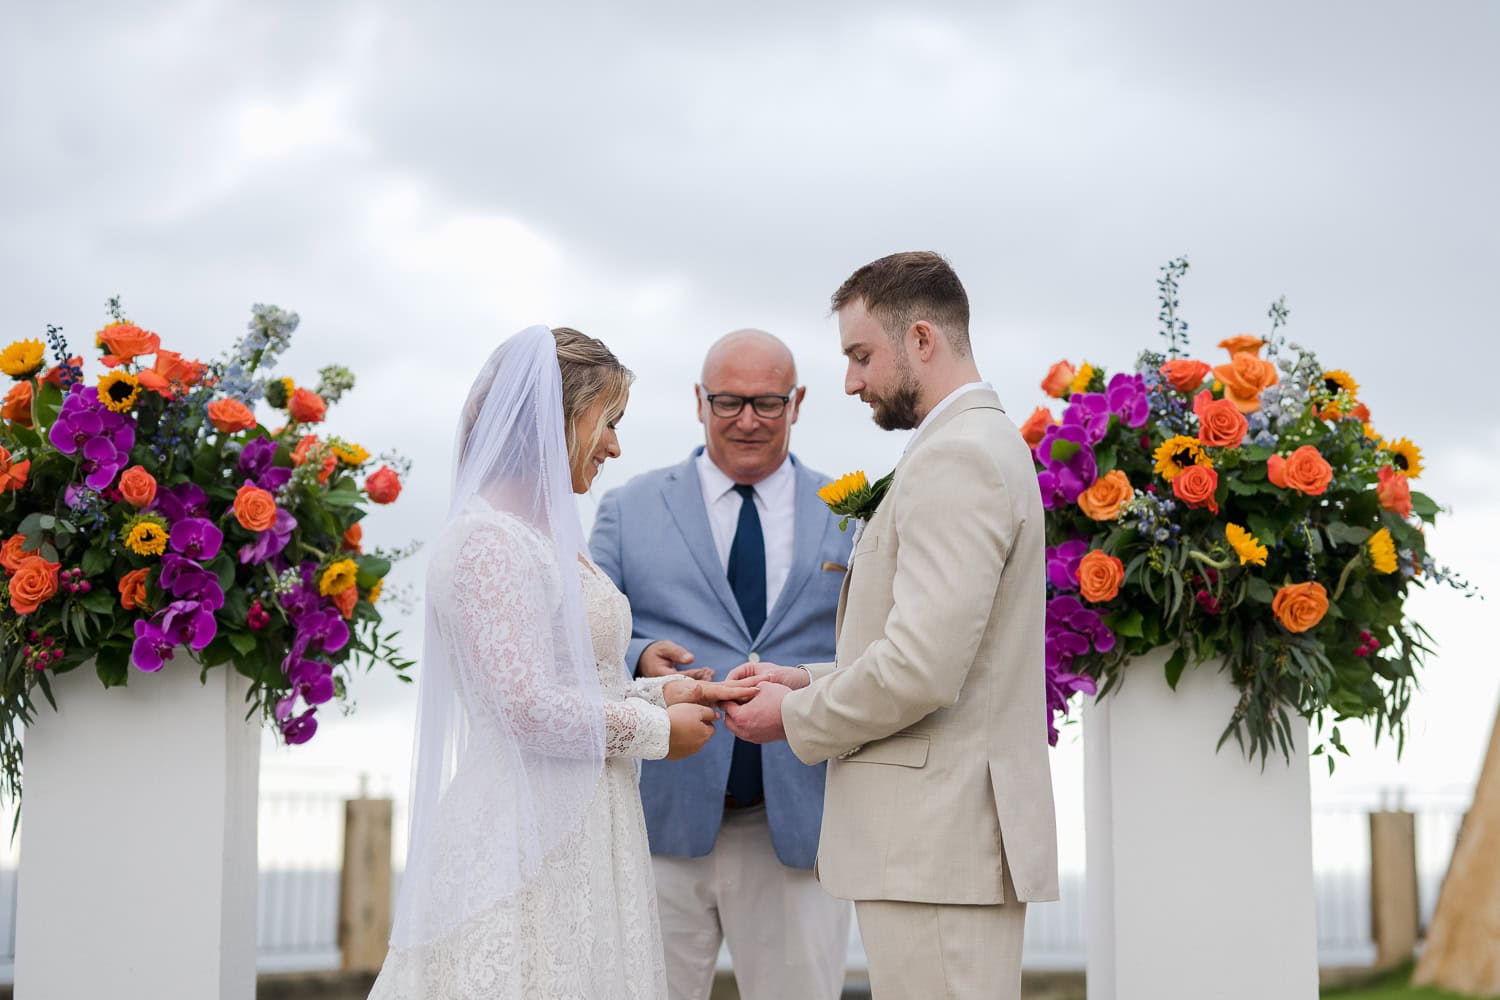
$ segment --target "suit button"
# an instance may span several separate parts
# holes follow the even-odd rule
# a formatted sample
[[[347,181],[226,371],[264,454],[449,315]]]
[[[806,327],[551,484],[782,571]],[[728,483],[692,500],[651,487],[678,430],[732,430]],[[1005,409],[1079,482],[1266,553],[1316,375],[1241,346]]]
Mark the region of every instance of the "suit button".
[[[757,651],[750,651],[747,657],[748,662],[757,663],[761,661],[761,658]]]

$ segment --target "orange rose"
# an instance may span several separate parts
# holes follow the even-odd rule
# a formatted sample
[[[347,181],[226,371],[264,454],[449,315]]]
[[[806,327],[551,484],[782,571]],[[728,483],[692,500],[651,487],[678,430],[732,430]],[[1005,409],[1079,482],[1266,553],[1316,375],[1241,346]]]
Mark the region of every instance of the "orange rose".
[[[237,399],[225,398],[211,403],[207,409],[208,417],[218,431],[225,433],[235,433],[257,427],[257,421],[252,411]]]
[[[1253,335],[1241,334],[1218,342],[1218,346],[1227,350],[1232,356],[1242,353],[1246,353],[1258,358],[1260,349],[1265,343],[1263,339]]]
[[[1371,415],[1367,405],[1362,402],[1358,402],[1354,406],[1349,415],[1363,424],[1369,424]]]
[[[237,492],[233,506],[235,517],[242,526],[248,530],[257,532],[269,529],[275,524],[277,509],[274,497],[270,492],[259,488],[250,483],[245,483]]]
[[[1203,445],[1211,447],[1239,447],[1248,431],[1248,421],[1235,404],[1227,398],[1214,400],[1209,392],[1203,391],[1194,398],[1194,410],[1199,419],[1199,440]]]
[[[1411,498],[1407,475],[1390,466],[1382,466],[1378,472],[1379,480],[1377,494],[1382,507],[1403,517],[1409,516],[1411,512]]]
[[[142,568],[133,570],[125,574],[118,583],[121,605],[125,610],[148,609],[146,602],[147,595],[146,586],[147,569]]]
[[[331,596],[331,600],[344,619],[351,619],[358,599],[358,587],[351,586]]]
[[[297,388],[288,400],[287,409],[292,421],[299,423],[317,423],[323,421],[326,411],[326,404],[315,392],[305,388]]]
[[[101,359],[103,364],[108,367],[114,367],[131,361],[138,357],[156,352],[160,344],[159,336],[130,323],[119,323],[100,331],[100,339],[109,353]]]
[[[1290,632],[1299,633],[1305,632],[1317,625],[1326,615],[1329,604],[1325,588],[1316,582],[1282,586],[1273,599],[1272,610],[1279,623]]]
[[[19,614],[29,614],[57,593],[60,563],[51,562],[38,555],[29,555],[21,561],[10,581],[10,598],[13,609]]]
[[[17,381],[4,399],[3,406],[0,406],[0,417],[23,427],[31,427],[33,387],[29,380]]]
[[[1201,384],[1211,370],[1210,365],[1196,360],[1179,359],[1166,362],[1159,368],[1160,373],[1174,389],[1185,394],[1195,391]]]
[[[292,453],[292,462],[296,467],[304,464],[312,451],[319,443],[317,435],[306,435],[300,441]],[[330,453],[324,456],[318,479],[320,484],[326,484],[331,474],[337,465],[337,458]]]
[[[1041,387],[1049,396],[1061,398],[1076,374],[1074,367],[1068,361],[1064,360],[1053,364],[1041,384]]]
[[[1254,412],[1260,409],[1260,394],[1265,388],[1279,383],[1279,376],[1273,363],[1260,359],[1254,353],[1244,351],[1233,354],[1229,364],[1215,367],[1212,372],[1225,385],[1225,398],[1230,399],[1242,413]]]
[[[1303,445],[1287,458],[1274,454],[1268,461],[1268,479],[1278,488],[1289,488],[1308,495],[1320,495],[1325,492],[1333,476],[1332,468],[1313,445]]]
[[[10,453],[6,448],[0,445],[0,495],[13,489],[19,489],[25,486],[31,463],[29,459],[16,463],[12,463]]]
[[[362,527],[357,521],[345,531],[342,537],[343,547],[347,550],[362,554]]]
[[[137,508],[144,508],[150,505],[155,497],[158,484],[152,475],[139,464],[129,468],[121,475],[118,485],[119,490],[126,501]]]
[[[1171,483],[1174,495],[1188,506],[1195,508],[1206,508],[1216,514],[1220,511],[1214,495],[1218,485],[1218,476],[1216,471],[1209,467],[1194,464],[1185,468],[1174,477]]]
[[[138,378],[142,386],[163,396],[169,396],[198,383],[206,371],[207,366],[200,362],[183,358],[179,352],[158,350],[153,367],[139,373]]]
[[[22,561],[31,555],[21,549],[27,539],[25,535],[16,534],[8,538],[0,547],[0,564],[7,574],[12,574],[19,568]]]
[[[1086,516],[1095,521],[1117,521],[1121,506],[1133,496],[1134,490],[1124,472],[1118,469],[1108,472],[1080,495],[1077,504]]]
[[[1082,559],[1077,570],[1081,596],[1086,600],[1095,603],[1108,602],[1116,597],[1124,579],[1124,567],[1122,561],[1099,550],[1091,550]]]
[[[394,502],[400,494],[401,484],[397,473],[387,466],[383,466],[367,478],[365,486],[367,494],[374,503],[387,504]]]
[[[1030,448],[1034,449],[1041,440],[1047,427],[1053,424],[1054,420],[1050,411],[1044,407],[1037,407],[1020,428],[1021,435]]]
[[[42,378],[43,382],[62,388],[63,375],[62,366],[58,365],[50,368]],[[83,356],[74,356],[69,358],[67,364],[73,368],[82,368]]]

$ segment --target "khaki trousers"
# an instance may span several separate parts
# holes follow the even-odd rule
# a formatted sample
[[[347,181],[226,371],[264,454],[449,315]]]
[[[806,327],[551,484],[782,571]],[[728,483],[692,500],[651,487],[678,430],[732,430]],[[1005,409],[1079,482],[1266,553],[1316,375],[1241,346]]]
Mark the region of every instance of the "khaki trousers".
[[[1022,951],[1027,904],[1017,901],[1007,865],[1003,872],[1004,905],[964,905],[875,900],[854,903],[867,960],[873,1000],[1020,1000]]]
[[[850,904],[826,894],[810,871],[783,866],[775,855],[763,806],[727,812],[712,853],[702,858],[653,856],[670,1000],[708,1000],[721,943],[727,941],[741,1000],[839,1000],[844,982],[849,935]]]

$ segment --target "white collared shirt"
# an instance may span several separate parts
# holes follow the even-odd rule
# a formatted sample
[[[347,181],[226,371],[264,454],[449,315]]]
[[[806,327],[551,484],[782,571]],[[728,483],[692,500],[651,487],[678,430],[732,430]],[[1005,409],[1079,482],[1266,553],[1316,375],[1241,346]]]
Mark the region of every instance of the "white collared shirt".
[[[795,468],[788,457],[772,474],[754,485],[756,502],[764,539],[768,616],[774,607],[789,575],[792,563],[795,513]],[[725,574],[743,500],[734,490],[735,482],[712,462],[705,449],[697,458],[697,469],[718,557]]]
[[[919,424],[903,450],[903,454],[909,452],[916,441],[922,435],[924,429],[931,425],[939,415],[962,395],[969,392],[983,389],[993,391],[993,385],[985,381],[977,381],[962,385],[954,390],[933,407]]]

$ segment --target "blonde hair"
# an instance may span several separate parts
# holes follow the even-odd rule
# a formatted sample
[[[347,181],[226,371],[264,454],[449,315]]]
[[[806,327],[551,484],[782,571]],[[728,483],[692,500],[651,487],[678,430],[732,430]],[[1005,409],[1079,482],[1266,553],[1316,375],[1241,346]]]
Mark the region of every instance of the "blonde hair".
[[[623,414],[634,376],[601,341],[568,327],[552,328],[561,373],[563,405],[570,469],[578,471],[602,438],[607,425],[617,421]],[[605,400],[597,426],[586,430],[576,425],[585,411],[601,399]]]

